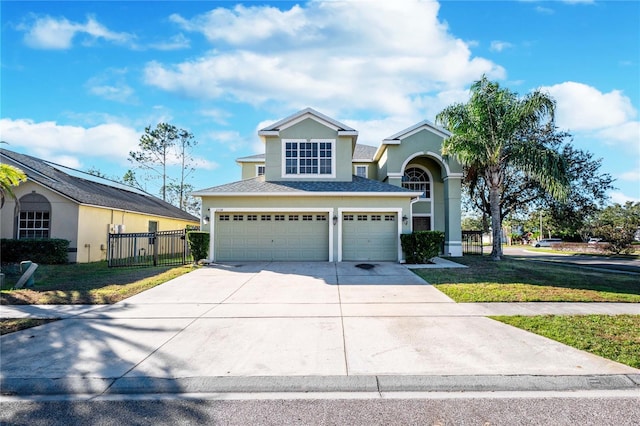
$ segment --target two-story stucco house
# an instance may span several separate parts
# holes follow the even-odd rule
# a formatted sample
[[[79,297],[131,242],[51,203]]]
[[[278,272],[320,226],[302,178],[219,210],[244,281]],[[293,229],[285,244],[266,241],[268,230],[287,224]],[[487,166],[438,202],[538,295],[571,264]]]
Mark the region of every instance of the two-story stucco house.
[[[420,230],[440,230],[445,232],[445,255],[462,256],[460,203],[462,167],[452,159],[443,159],[440,153],[442,142],[450,134],[428,121],[424,121],[384,139],[379,148],[357,144],[357,131],[312,109],[308,108],[258,131],[265,145],[265,153],[238,159],[243,180],[194,192],[194,196],[202,197],[203,230],[211,232],[210,260],[215,262],[277,260],[316,261],[404,261],[399,234]]]

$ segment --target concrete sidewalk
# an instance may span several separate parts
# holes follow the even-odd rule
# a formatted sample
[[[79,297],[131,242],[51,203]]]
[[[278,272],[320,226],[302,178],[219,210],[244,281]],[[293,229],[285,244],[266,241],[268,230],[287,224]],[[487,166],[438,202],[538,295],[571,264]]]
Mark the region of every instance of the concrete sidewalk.
[[[504,303],[458,304],[400,265],[381,263],[366,271],[351,263],[279,263],[218,265],[200,269],[113,305],[64,307],[0,306],[0,316],[57,316],[65,319],[2,337],[1,392],[17,394],[60,393],[85,394],[118,393],[270,391],[298,391],[425,390],[640,389],[640,371],[486,318],[490,315],[582,314],[640,314],[640,304],[604,303]]]

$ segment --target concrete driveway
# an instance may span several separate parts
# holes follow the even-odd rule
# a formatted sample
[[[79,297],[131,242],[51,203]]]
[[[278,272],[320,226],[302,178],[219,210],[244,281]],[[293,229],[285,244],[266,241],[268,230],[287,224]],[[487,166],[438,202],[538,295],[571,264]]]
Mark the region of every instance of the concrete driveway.
[[[251,263],[205,267],[113,305],[97,307],[61,321],[3,336],[1,340],[2,357],[1,370],[2,385],[19,393],[21,387],[53,386],[73,387],[88,393],[105,391],[116,381],[162,379],[185,379],[218,377],[367,376],[487,376],[522,375],[549,376],[638,375],[640,371],[572,348],[484,317],[491,310],[481,305],[457,304],[401,265],[390,263],[378,263],[370,270],[357,267],[355,263],[280,263]]]

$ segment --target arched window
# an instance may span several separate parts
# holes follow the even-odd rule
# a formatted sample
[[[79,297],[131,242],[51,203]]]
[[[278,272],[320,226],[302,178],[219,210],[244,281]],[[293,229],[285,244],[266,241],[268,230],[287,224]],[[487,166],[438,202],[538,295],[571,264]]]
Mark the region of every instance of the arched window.
[[[423,169],[415,167],[411,167],[406,170],[404,175],[402,179],[402,187],[415,191],[422,191],[422,198],[430,198],[430,183],[428,174]]]
[[[50,238],[50,232],[51,205],[45,197],[34,192],[20,197],[19,204],[20,208],[18,218],[17,239],[36,238]]]

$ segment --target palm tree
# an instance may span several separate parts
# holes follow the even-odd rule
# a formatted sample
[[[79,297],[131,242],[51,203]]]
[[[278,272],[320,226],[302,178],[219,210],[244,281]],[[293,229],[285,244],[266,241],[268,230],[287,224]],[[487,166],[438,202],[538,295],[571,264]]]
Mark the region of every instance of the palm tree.
[[[0,164],[0,209],[4,205],[6,194],[15,199],[17,198],[13,192],[12,188],[18,185],[22,182],[26,181],[26,175],[19,169],[10,165],[4,164]]]
[[[550,96],[537,90],[521,98],[484,77],[471,86],[471,98],[466,104],[454,104],[446,108],[436,116],[436,121],[453,134],[443,142],[442,154],[453,156],[464,165],[467,171],[478,179],[482,179],[489,190],[493,243],[491,258],[499,261],[502,256],[501,224],[502,224],[500,199],[505,177],[505,171],[509,168],[519,170],[539,182],[541,186],[557,199],[565,199],[568,189],[567,168],[563,157],[557,152],[546,147],[538,140],[531,136],[536,134],[535,130],[547,126],[553,126],[555,102]]]

